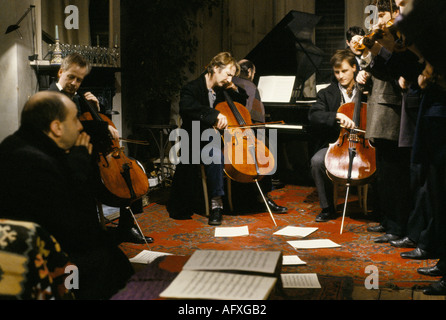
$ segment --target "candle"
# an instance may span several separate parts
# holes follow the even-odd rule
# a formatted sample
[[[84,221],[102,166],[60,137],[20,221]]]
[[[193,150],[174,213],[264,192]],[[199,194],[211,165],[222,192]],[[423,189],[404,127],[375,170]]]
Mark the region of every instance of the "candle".
[[[97,35],[97,45],[99,48],[100,44],[99,39],[99,35]]]
[[[58,25],[56,25],[55,28],[55,39],[58,40],[59,40]]]

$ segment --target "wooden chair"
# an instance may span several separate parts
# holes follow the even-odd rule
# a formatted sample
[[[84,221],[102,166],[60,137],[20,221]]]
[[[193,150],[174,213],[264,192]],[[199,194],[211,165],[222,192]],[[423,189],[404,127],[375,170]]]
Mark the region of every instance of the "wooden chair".
[[[360,206],[363,210],[363,213],[366,215],[368,211],[367,206],[368,184],[363,185],[357,186],[358,192],[358,199]],[[333,194],[334,208],[336,208],[337,207],[338,191],[339,188],[344,186],[340,184],[333,182]]]
[[[209,216],[210,212],[210,208],[209,203],[210,203],[209,199],[207,183],[207,179],[205,171],[205,167],[202,163],[200,166],[200,172],[203,190],[205,209],[206,216]],[[233,211],[232,194],[231,181],[232,180],[226,177],[225,177],[227,189],[227,197],[230,211]]]

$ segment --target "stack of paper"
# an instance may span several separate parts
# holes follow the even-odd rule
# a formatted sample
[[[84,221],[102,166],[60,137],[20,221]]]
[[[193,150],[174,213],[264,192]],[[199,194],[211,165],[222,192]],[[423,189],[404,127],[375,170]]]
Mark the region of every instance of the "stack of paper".
[[[192,299],[246,300],[262,300],[268,297],[275,285],[280,267],[281,252],[277,251],[242,251],[196,250],[183,268],[183,269],[166,290],[161,293],[160,297],[165,298]]]

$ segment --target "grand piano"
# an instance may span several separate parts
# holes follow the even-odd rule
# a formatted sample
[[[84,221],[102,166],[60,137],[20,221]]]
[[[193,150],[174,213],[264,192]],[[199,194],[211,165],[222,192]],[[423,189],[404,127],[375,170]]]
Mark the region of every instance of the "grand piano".
[[[264,102],[266,122],[283,120],[286,124],[278,128],[278,142],[277,171],[272,180],[282,183],[302,185],[313,185],[310,169],[310,160],[313,150],[311,128],[308,118],[308,111],[315,100],[315,96],[305,97],[304,92],[305,82],[314,74],[318,72],[318,68],[324,57],[324,52],[313,44],[312,40],[314,29],[321,18],[312,14],[295,11],[290,11],[245,58],[253,62],[256,67],[256,75],[254,81],[257,85],[261,76],[296,76],[290,102],[286,103]]]

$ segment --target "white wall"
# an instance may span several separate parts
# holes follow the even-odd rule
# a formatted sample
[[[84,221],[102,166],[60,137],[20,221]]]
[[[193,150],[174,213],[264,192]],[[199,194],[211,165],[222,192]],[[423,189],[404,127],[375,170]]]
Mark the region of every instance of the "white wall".
[[[31,13],[21,22],[19,30],[23,37],[22,40],[16,31],[5,35],[5,32],[8,26],[14,24],[19,20],[34,1],[28,0],[0,0],[0,88],[0,141],[18,129],[21,111],[28,98],[36,92],[37,82],[35,74],[33,70],[29,65],[28,56],[33,55],[32,42],[32,25]]]

